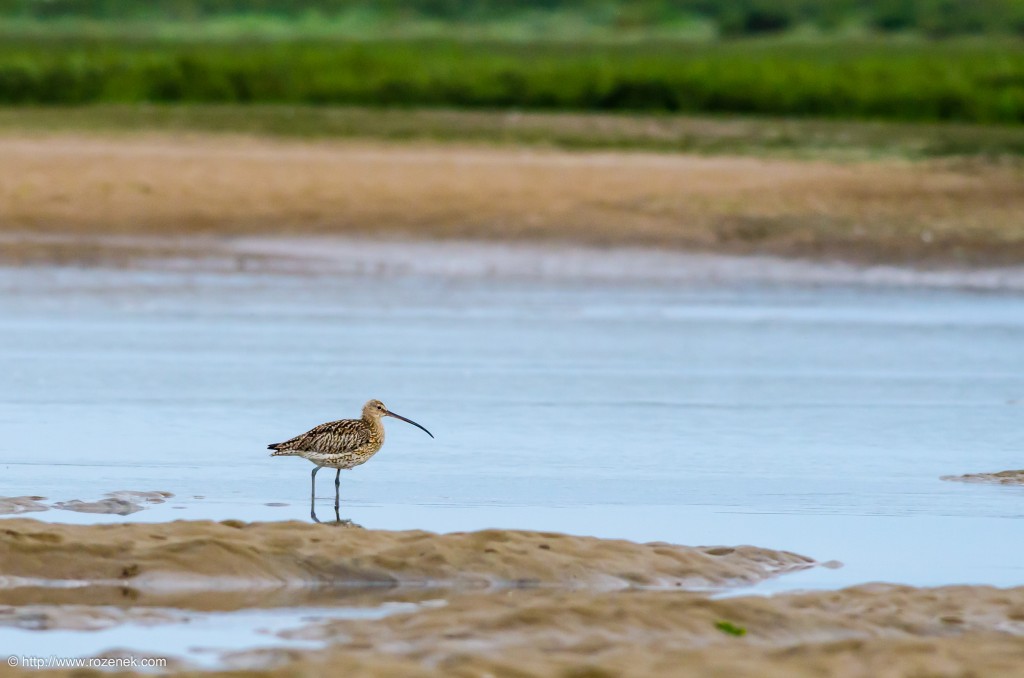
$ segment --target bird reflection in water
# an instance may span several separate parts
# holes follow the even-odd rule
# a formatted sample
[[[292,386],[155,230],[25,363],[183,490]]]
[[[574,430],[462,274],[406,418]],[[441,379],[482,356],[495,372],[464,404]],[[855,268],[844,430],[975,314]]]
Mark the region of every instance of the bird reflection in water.
[[[333,508],[334,514],[334,520],[326,522],[323,521],[317,516],[315,508],[315,502],[311,502],[310,511],[310,516],[313,522],[326,525],[363,529],[361,525],[355,523],[350,519],[343,519],[340,517],[339,508],[336,503]]]

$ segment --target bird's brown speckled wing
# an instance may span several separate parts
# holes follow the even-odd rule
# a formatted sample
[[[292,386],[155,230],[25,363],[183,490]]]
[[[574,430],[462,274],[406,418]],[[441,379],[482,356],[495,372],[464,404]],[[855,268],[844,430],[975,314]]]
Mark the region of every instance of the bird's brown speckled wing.
[[[371,442],[371,434],[368,426],[361,420],[346,419],[326,423],[319,425],[307,432],[274,446],[279,450],[312,451],[326,454],[333,453],[343,450],[354,450]]]

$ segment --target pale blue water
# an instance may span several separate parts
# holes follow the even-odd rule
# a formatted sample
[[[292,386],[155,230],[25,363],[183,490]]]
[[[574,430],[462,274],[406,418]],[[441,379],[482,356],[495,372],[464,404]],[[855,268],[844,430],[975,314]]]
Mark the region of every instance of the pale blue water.
[[[40,494],[51,500],[96,499],[113,490],[167,490],[176,498],[127,517],[48,511],[27,516],[69,522],[158,521],[182,518],[309,519],[309,463],[297,458],[271,459],[265,447],[327,420],[354,416],[371,396],[431,429],[437,440],[399,421],[387,420],[388,442],[371,463],[342,475],[342,516],[369,528],[419,528],[441,531],[500,526],[695,544],[750,543],[845,562],[843,569],[817,569],[766,584],[761,590],[844,585],[872,580],[925,584],[962,583],[1024,584],[1024,489],[942,482],[939,475],[1024,468],[1024,296],[906,289],[815,287],[393,275],[275,275],[59,269],[0,269],[0,495]],[[333,471],[319,476],[318,517],[332,519]]]
[[[58,668],[76,666],[57,662],[75,661],[104,652],[112,652],[124,658],[134,657],[135,664],[126,663],[121,666],[145,673],[164,673],[155,658],[179,660],[192,667],[206,669],[229,668],[266,668],[266,660],[259,657],[244,657],[234,654],[269,649],[313,650],[321,648],[326,643],[290,633],[316,623],[337,620],[374,620],[397,614],[414,614],[421,606],[411,602],[388,602],[349,607],[343,601],[334,600],[335,605],[330,607],[297,606],[210,612],[183,611],[175,608],[148,608],[146,621],[133,620],[103,628],[75,630],[57,629],[40,630],[8,627],[0,629],[0,645],[10,653],[4,664],[34,668]],[[166,620],[155,622],[161,612],[169,616]]]

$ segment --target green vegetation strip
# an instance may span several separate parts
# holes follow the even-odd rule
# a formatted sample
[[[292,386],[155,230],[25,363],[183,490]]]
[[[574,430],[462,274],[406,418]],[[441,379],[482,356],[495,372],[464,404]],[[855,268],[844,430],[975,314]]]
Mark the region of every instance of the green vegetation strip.
[[[18,105],[108,103],[254,103],[545,110],[732,114],[905,121],[949,121],[1012,125],[1024,124],[1024,42],[1009,40],[930,42],[861,41],[800,43],[775,40],[701,44],[674,42],[631,44],[479,42],[440,40],[341,41],[325,40],[210,40],[193,42],[149,39],[13,38],[0,41],[0,104]]]
[[[316,32],[326,26],[331,30],[380,36],[384,31],[410,34],[495,33],[504,36],[570,37],[584,35],[687,34],[702,26],[726,37],[814,30],[823,33],[840,33],[855,30],[883,33],[914,33],[935,37],[983,33],[1024,34],[1024,0],[519,0],[515,2],[479,0],[0,0],[0,18],[24,22],[59,23],[91,21],[107,24],[106,29],[132,22],[143,22],[161,29],[169,24],[199,24],[221,30],[276,31],[286,29]]]

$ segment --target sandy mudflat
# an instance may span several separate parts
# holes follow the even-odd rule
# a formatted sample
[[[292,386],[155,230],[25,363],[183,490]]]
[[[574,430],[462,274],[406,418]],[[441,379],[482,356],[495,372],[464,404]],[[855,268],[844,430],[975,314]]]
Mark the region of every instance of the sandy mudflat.
[[[971,483],[983,483],[1009,485],[1024,485],[1024,470],[1007,470],[1007,471],[988,473],[973,473],[961,475],[950,475],[941,477],[944,480]]]
[[[0,497],[0,514],[10,515],[31,512],[39,512],[54,509],[85,513],[127,515],[143,510],[149,505],[163,503],[174,495],[168,492],[158,491],[135,491],[126,490],[107,493],[104,498],[93,501],[74,499],[53,502],[49,505],[44,502],[47,498],[38,496]]]
[[[308,523],[175,522],[150,525],[109,525],[79,526],[51,525],[28,520],[7,520],[0,535],[0,556],[4,576],[16,578],[130,583],[135,586],[176,585],[189,579],[194,586],[235,578],[240,586],[320,583],[350,585],[381,584],[555,585],[572,587],[607,588],[642,586],[701,588],[751,583],[785,572],[812,566],[814,561],[801,555],[752,547],[686,547],[567,536],[558,534],[499,530],[439,535],[419,531],[399,532],[374,531],[355,528],[331,530]]]
[[[910,163],[903,161],[854,162],[547,150],[416,144],[304,142],[202,135],[32,136],[6,134],[0,140],[0,232],[186,236],[309,235],[483,239],[506,241],[554,241],[604,246],[646,246],[746,254],[753,253],[838,258],[863,262],[1009,264],[1024,263],[1024,169],[983,162]],[[35,243],[3,246],[5,261],[74,260],[97,256],[88,246],[81,252]]]
[[[432,676],[861,676],[883,677],[1019,675],[1024,648],[1024,588],[958,587],[923,589],[875,584],[843,590],[766,596],[719,597],[705,588],[746,583],[815,565],[809,558],[755,547],[689,547],[604,540],[545,533],[496,530],[442,535],[419,532],[387,532],[294,523],[179,522],[149,525],[65,526],[11,518],[0,525],[0,557],[6,577],[0,590],[0,625],[26,629],[111,629],[123,624],[157,627],[184,623],[205,610],[314,604],[342,585],[347,606],[369,605],[385,596],[408,601],[370,618],[305,619],[298,627],[277,633],[282,641],[307,641],[307,647],[260,648],[224,653],[219,666],[249,669],[257,675]]]
[[[714,600],[692,594],[639,592],[608,594],[511,592],[503,597],[462,597],[441,608],[390,617],[372,625],[344,622],[315,625],[300,633],[317,638],[345,638],[345,645],[334,646],[315,661],[305,660],[301,665],[313,668],[320,661],[358,667],[371,676],[373,658],[382,654],[405,663],[386,675],[605,676],[862,676],[866,677],[1019,675],[1024,639],[1024,588],[1007,591],[973,586],[920,590],[876,585],[831,592]],[[719,630],[720,621],[746,632],[741,638]]]
[[[503,243],[468,240],[379,239],[345,236],[241,236],[226,238],[203,235],[184,238],[26,233],[0,234],[0,263],[39,264],[93,268],[171,271],[179,273],[204,272],[310,276],[314,275],[411,276],[441,279],[539,280],[579,282],[647,282],[689,285],[746,284],[838,285],[866,287],[956,289],[1024,292],[1024,265],[974,267],[960,266],[920,267],[790,258],[767,255],[742,255],[635,247],[604,247],[558,243]]]
[[[42,503],[43,497],[37,496],[18,496],[16,497],[0,497],[0,514],[17,514],[31,512],[39,512],[49,510],[49,507]]]

